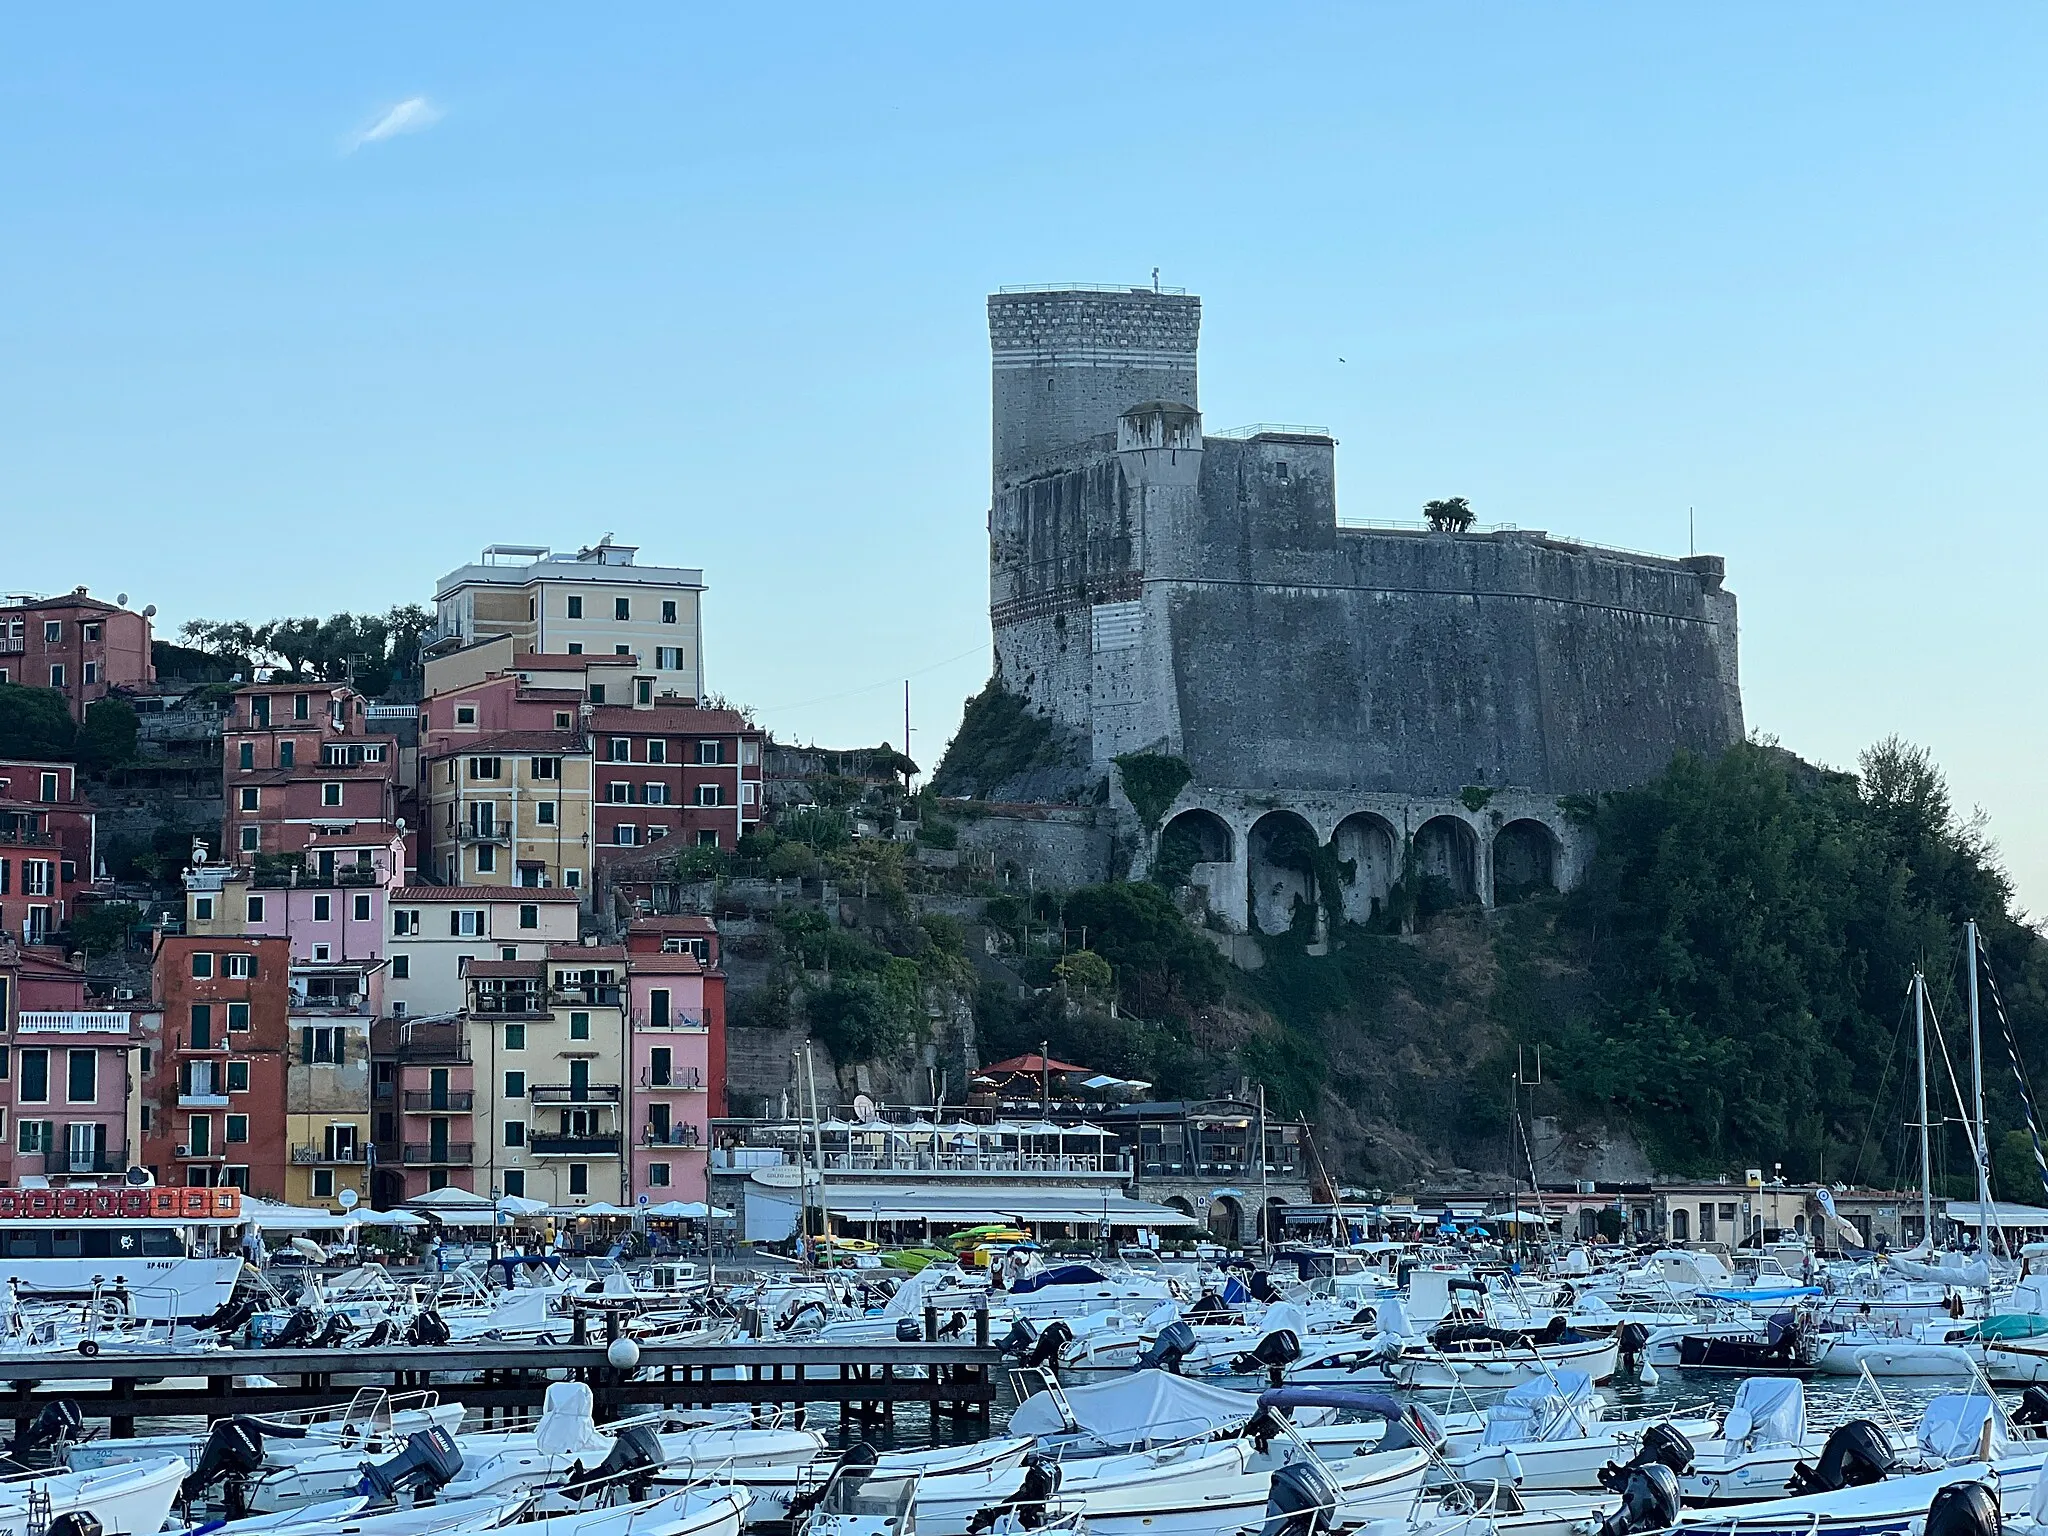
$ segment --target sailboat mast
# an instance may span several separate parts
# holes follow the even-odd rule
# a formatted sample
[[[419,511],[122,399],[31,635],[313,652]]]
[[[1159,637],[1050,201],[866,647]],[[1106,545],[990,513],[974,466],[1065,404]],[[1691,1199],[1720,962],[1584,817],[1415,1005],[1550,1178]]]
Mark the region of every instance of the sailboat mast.
[[[1919,1137],[1921,1172],[1921,1199],[1923,1220],[1922,1241],[1931,1254],[1934,1246],[1933,1206],[1931,1188],[1931,1162],[1928,1076],[1925,1022],[1925,984],[1923,975],[1917,967],[1913,973],[1914,1009],[1919,1081]]]
[[[1977,1164],[1978,1195],[1980,1207],[1980,1254],[1988,1260],[1991,1252],[1989,1241],[1990,1207],[1988,1131],[1985,1118],[1978,975],[1978,925],[1973,919],[1966,922],[1966,945],[1968,961],[1968,998],[1971,1035],[1974,1114],[1974,1153]]]

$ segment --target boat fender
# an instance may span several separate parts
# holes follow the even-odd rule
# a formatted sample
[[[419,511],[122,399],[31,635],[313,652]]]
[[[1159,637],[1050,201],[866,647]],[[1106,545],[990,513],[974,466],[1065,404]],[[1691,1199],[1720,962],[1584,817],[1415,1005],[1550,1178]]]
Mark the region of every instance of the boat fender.
[[[1667,1529],[1676,1523],[1682,1504],[1678,1479],[1669,1467],[1658,1462],[1632,1469],[1622,1488],[1619,1506],[1599,1527],[1598,1536],[1638,1536],[1642,1533]]]
[[[1827,1492],[1877,1483],[1896,1468],[1896,1457],[1883,1430],[1870,1420],[1858,1419],[1844,1423],[1831,1432],[1816,1463],[1798,1462],[1786,1489],[1794,1495]]]
[[[1518,1456],[1510,1445],[1503,1453],[1503,1467],[1507,1480],[1515,1486],[1520,1486],[1523,1480],[1523,1470]]]
[[[1930,1504],[1924,1528],[1924,1536],[2000,1536],[2002,1516],[1999,1497],[1996,1489],[1982,1481],[1973,1480],[1947,1485],[1937,1492]]]
[[[1287,1463],[1273,1472],[1261,1536],[1320,1536],[1331,1527],[1341,1496],[1322,1466],[1307,1460]]]

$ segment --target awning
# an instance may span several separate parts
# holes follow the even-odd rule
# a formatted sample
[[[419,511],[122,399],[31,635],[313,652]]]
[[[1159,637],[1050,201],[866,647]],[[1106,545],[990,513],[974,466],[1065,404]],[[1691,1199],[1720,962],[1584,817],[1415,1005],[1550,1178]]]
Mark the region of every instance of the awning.
[[[993,1188],[983,1185],[894,1184],[842,1185],[827,1181],[822,1202],[831,1213],[850,1220],[903,1221],[961,1225],[1002,1222],[1083,1224],[1151,1228],[1200,1226],[1196,1218],[1171,1207],[1133,1199],[1116,1190],[1100,1191],[1074,1187]],[[774,1190],[772,1196],[796,1205],[797,1191]],[[820,1199],[813,1184],[812,1204]],[[755,1194],[770,1193],[757,1187]]]
[[[358,1225],[357,1216],[322,1209],[304,1208],[245,1196],[241,1202],[242,1220],[261,1230],[294,1231],[339,1231]]]

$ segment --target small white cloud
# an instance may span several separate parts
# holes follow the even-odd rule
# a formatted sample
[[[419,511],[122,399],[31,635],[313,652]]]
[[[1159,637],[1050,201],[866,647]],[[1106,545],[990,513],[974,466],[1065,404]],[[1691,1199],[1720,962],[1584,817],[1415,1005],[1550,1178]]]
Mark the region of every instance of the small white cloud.
[[[343,145],[343,153],[352,153],[365,145],[384,141],[402,135],[424,131],[440,121],[445,113],[424,96],[416,96],[402,101],[382,112],[366,125],[348,136]]]

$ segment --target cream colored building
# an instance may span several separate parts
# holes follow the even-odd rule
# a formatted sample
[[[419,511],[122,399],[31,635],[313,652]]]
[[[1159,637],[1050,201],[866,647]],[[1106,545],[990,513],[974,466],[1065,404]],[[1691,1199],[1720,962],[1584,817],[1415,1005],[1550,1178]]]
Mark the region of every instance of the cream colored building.
[[[463,1009],[466,1001],[462,964],[465,959],[541,961],[551,946],[574,945],[578,935],[578,893],[562,888],[407,886],[390,893],[391,929],[386,938],[385,1011],[392,1019],[443,1017]]]
[[[591,869],[592,757],[588,734],[572,730],[499,730],[442,740],[423,758],[423,866],[448,885],[583,889]]]
[[[635,656],[652,676],[655,697],[694,701],[703,696],[700,602],[704,587],[702,569],[639,565],[637,547],[613,543],[607,538],[572,555],[537,546],[492,545],[484,550],[478,562],[446,573],[437,584],[438,644],[464,647],[493,636],[511,636],[518,650],[554,655]]]

